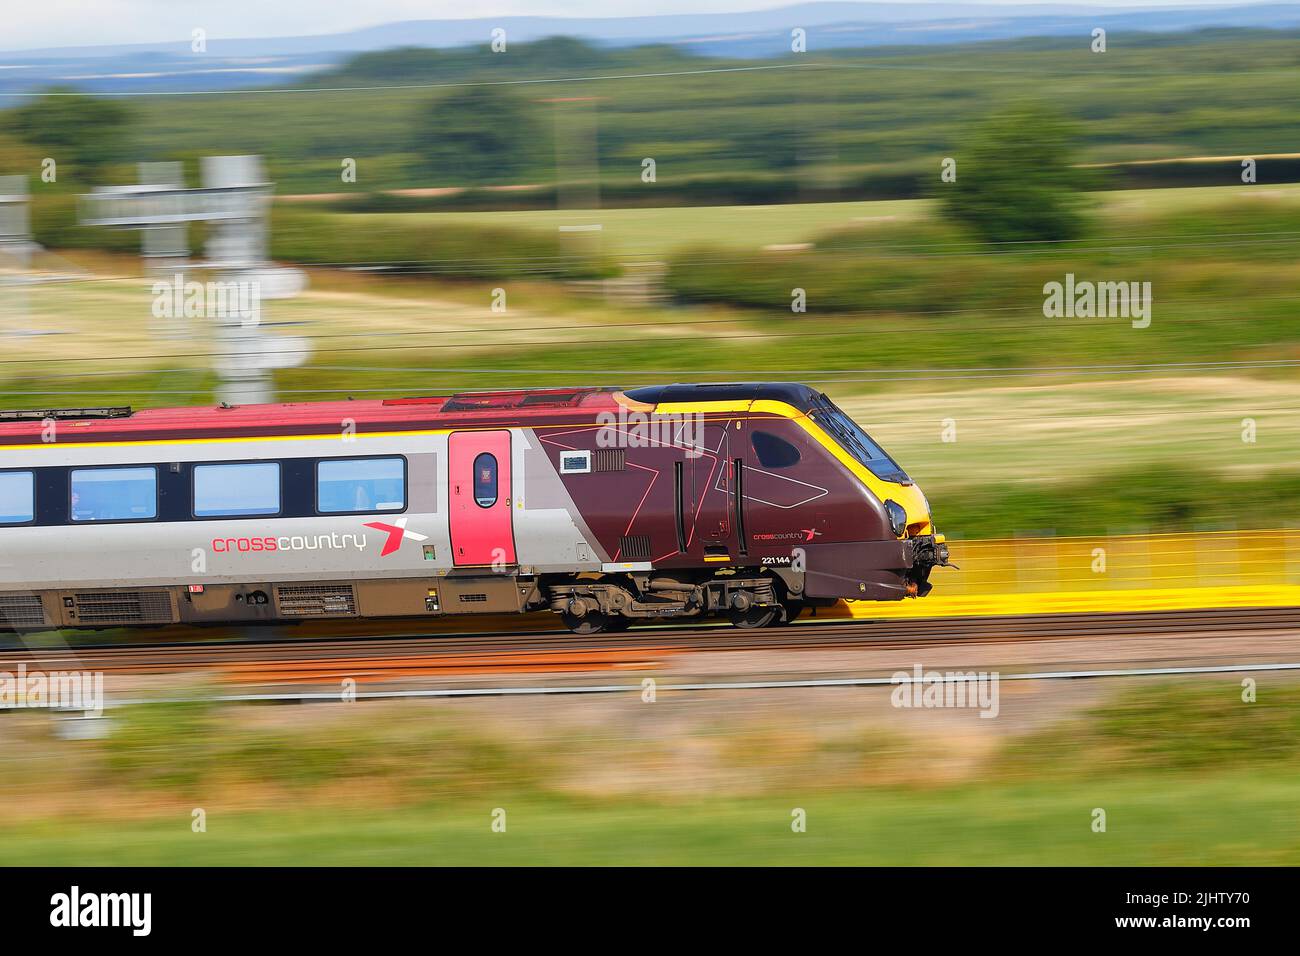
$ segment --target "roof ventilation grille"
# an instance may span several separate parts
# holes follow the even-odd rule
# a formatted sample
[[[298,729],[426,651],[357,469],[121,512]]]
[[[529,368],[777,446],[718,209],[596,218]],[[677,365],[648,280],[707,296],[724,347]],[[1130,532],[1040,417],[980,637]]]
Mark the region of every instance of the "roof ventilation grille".
[[[42,421],[48,419],[61,420],[84,419],[106,419],[128,417],[132,415],[131,406],[106,407],[92,407],[56,409],[0,410],[0,421]]]

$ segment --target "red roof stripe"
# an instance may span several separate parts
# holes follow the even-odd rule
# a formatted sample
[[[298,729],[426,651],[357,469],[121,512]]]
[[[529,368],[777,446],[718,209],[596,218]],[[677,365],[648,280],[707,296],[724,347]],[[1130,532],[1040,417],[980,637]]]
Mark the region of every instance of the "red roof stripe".
[[[593,388],[584,390],[543,389],[513,393],[521,399],[540,396],[539,404],[519,404],[444,412],[440,409],[454,396],[388,400],[360,400],[252,405],[145,409],[123,418],[58,420],[56,427],[57,442],[157,441],[208,438],[265,437],[339,433],[346,421],[354,422],[358,433],[491,426],[504,427],[591,419],[593,413],[618,408],[614,389]],[[0,445],[41,444],[44,426],[41,420],[0,423]],[[574,398],[557,406],[546,401],[545,396],[562,394]]]

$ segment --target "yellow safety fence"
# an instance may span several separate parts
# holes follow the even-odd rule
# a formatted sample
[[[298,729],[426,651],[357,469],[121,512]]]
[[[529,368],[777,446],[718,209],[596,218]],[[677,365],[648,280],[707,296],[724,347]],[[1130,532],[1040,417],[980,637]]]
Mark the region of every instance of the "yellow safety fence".
[[[1300,606],[1300,529],[1064,538],[1032,537],[978,541],[950,541],[951,559],[960,569],[936,569],[930,578],[935,590],[926,598],[896,602],[847,602],[852,617],[893,618],[1213,609],[1219,608]]]

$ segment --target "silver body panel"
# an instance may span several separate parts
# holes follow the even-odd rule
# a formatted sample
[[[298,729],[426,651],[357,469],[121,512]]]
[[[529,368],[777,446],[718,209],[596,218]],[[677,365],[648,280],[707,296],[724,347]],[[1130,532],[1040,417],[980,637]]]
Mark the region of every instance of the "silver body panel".
[[[292,438],[93,444],[55,443],[38,448],[0,448],[0,469],[184,462],[256,461],[296,458],[401,455],[408,459],[406,511],[290,518],[264,517],[0,527],[0,591],[27,591],[56,589],[406,578],[444,575],[452,570],[447,463],[449,432],[380,436],[357,435],[346,441],[334,436]],[[599,569],[608,556],[591,535],[558,475],[530,429],[511,429],[513,522],[518,568],[524,573]],[[407,533],[394,553],[381,554],[388,533],[365,526],[369,522],[395,523],[403,518]]]

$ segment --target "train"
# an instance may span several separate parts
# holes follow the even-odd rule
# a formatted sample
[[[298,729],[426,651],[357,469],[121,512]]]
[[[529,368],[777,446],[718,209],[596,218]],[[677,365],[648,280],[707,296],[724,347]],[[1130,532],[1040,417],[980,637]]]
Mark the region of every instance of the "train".
[[[578,635],[622,630],[635,623],[724,617],[743,629],[778,625],[842,600],[892,601],[926,596],[932,570],[950,561],[922,490],[881,446],[824,394],[798,383],[726,383],[469,391],[442,396],[136,410],[107,407],[0,411],[0,627],[12,631],[150,626],[276,624],[317,619],[417,619],[459,614],[552,613]]]

